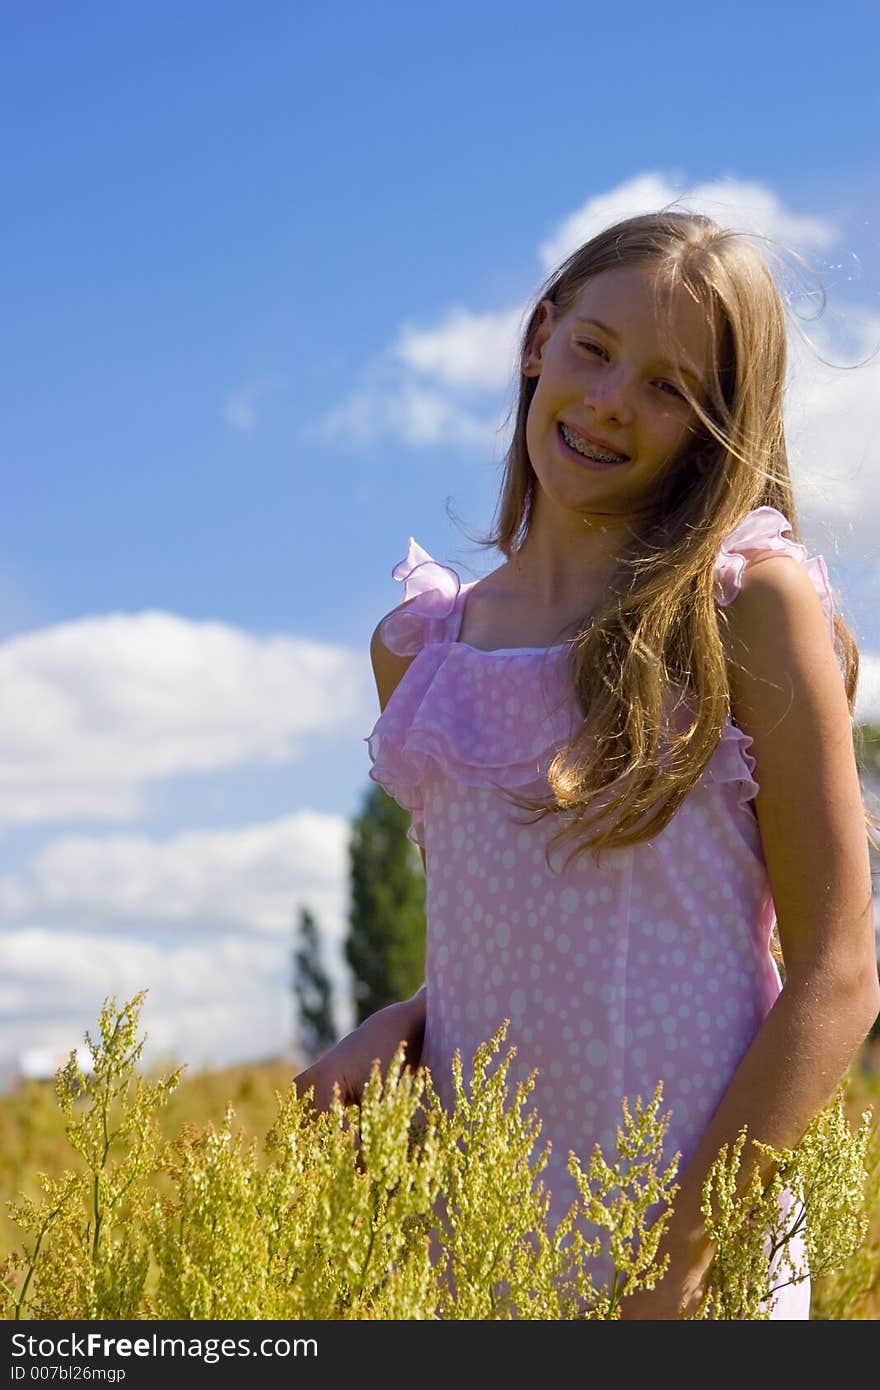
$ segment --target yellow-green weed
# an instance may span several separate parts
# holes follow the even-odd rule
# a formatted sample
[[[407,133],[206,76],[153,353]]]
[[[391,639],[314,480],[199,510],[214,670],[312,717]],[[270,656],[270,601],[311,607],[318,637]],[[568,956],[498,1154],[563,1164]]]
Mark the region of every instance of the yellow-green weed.
[[[654,1286],[663,1273],[654,1256],[674,1199],[677,1155],[662,1164],[668,1116],[661,1113],[662,1087],[648,1100],[622,1098],[616,1157],[594,1149],[584,1172],[575,1154],[568,1162],[581,1194],[562,1222],[550,1226],[539,1118],[529,1100],[535,1073],[509,1096],[508,1072],[514,1048],[496,1061],[508,1024],[477,1050],[466,1085],[458,1053],[452,1066],[456,1105],[444,1111],[427,1070],[410,1071],[400,1048],[384,1076],[376,1063],[359,1108],[339,1103],[317,1117],[292,1086],[276,1095],[276,1116],[261,1149],[237,1129],[231,1107],[220,1125],[186,1126],[164,1139],[158,1123],[181,1074],[150,1082],[137,1071],[142,993],[118,1010],[111,999],[102,1009],[90,1073],[79,1070],[73,1053],[55,1087],[75,1165],[59,1175],[41,1177],[39,1197],[21,1197],[11,1208],[22,1242],[0,1264],[5,1317],[34,1319],[504,1319],[617,1318],[627,1297]],[[823,1281],[819,1317],[858,1317],[877,1274],[879,1249],[865,1233],[880,1184],[880,1142],[866,1110],[855,1133],[846,1120],[842,1087],[794,1151],[774,1152],[775,1178],[734,1198],[747,1133],[721,1153],[704,1187],[704,1214],[717,1251],[699,1318],[766,1318],[766,1298],[797,1273],[783,1268],[769,1284],[771,1256],[804,1220],[811,1273]],[[601,1249],[614,1263],[611,1281],[597,1286],[593,1262]],[[777,1198],[784,1187],[800,1198],[784,1217]]]

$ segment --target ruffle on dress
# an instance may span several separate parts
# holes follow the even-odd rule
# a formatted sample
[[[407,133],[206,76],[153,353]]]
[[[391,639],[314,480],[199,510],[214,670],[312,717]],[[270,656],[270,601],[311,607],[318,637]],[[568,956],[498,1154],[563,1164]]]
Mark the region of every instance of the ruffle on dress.
[[[404,583],[403,602],[409,606],[389,613],[380,624],[380,633],[386,648],[399,656],[414,655],[427,643],[438,639],[442,625],[455,609],[462,582],[455,570],[436,561],[410,536],[406,556],[392,569],[392,578]]]
[[[423,788],[433,762],[455,781],[473,787],[538,789],[545,784],[550,761],[573,732],[572,699],[567,688],[567,664],[542,662],[540,653],[489,653],[447,639],[423,646],[390,697],[367,742],[372,765],[369,775],[413,815],[408,838],[424,846]]]
[[[791,524],[781,512],[770,506],[762,506],[752,510],[722,544],[716,564],[716,600],[722,607],[730,604],[740,592],[748,555],[757,552],[774,551],[791,556],[804,566],[820,599],[833,643],[835,635],[833,614],[834,608],[831,587],[824,558],[820,555],[809,557],[805,546],[781,535],[782,531],[791,530]]]
[[[425,845],[424,788],[433,763],[453,780],[468,786],[539,791],[544,787],[551,760],[580,724],[581,716],[570,682],[567,648],[484,651],[456,641],[462,585],[456,570],[437,562],[411,537],[405,558],[392,569],[393,578],[404,583],[405,608],[387,614],[379,629],[389,651],[414,657],[366,740],[372,765],[368,774],[413,816],[407,837],[416,844]],[[805,547],[780,536],[791,525],[777,509],[766,506],[754,509],[723,543],[716,566],[716,597],[725,606],[738,595],[749,553],[776,549],[804,563],[822,601],[833,634],[833,605],[823,557],[808,558]],[[729,719],[700,782],[736,785],[736,804],[746,810],[758,792],[751,738]]]
[[[753,775],[757,761],[750,751],[753,739],[728,718],[716,749],[703,771],[699,782],[735,785],[737,792],[737,805],[745,811],[761,789]]]

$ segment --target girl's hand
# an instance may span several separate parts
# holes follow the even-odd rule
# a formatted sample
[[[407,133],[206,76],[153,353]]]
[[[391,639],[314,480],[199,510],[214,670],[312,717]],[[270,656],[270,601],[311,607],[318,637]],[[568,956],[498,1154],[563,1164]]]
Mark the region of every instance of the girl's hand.
[[[311,1106],[318,1112],[329,1110],[333,1099],[334,1083],[338,1083],[342,1105],[360,1104],[363,1089],[370,1075],[374,1059],[378,1059],[383,1077],[401,1041],[406,1042],[406,1064],[414,1071],[419,1063],[424,1032],[426,1008],[426,990],[423,986],[411,999],[390,1005],[374,1013],[309,1067],[295,1077],[293,1084],[299,1097],[303,1096],[310,1086],[315,1086]]]

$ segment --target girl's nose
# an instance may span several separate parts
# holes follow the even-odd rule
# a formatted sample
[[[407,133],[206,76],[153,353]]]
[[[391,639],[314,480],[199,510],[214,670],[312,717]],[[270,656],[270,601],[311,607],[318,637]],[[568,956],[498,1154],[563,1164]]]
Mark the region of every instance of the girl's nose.
[[[632,385],[626,378],[626,374],[621,370],[608,369],[602,373],[600,380],[592,380],[583,399],[586,405],[592,407],[598,418],[612,418],[628,423],[632,417]]]

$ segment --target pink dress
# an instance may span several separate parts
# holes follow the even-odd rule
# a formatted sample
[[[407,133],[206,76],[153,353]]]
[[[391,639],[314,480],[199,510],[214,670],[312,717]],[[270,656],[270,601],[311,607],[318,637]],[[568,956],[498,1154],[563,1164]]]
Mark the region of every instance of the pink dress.
[[[775,918],[753,800],[758,791],[749,739],[730,719],[704,774],[666,828],[649,842],[580,857],[563,873],[558,849],[549,874],[543,848],[558,825],[554,816],[530,825],[498,788],[541,791],[552,756],[580,716],[568,683],[566,647],[481,650],[457,640],[469,588],[452,569],[436,562],[411,539],[406,557],[392,572],[413,604],[384,618],[381,634],[388,650],[414,658],[368,737],[370,776],[411,813],[409,838],[427,853],[426,1029],[422,1056],[443,1104],[452,1106],[451,1058],[458,1048],[465,1066],[506,1017],[511,1021],[504,1047],[518,1048],[509,1075],[510,1084],[540,1069],[531,1099],[543,1121],[540,1148],[550,1139],[553,1152],[540,1178],[552,1192],[549,1220],[559,1221],[578,1194],[565,1162],[573,1149],[586,1169],[594,1142],[613,1157],[622,1096],[649,1098],[662,1077],[664,1111],[672,1110],[665,1155],[681,1152],[680,1172],[686,1166],[741,1059],[782,987],[768,944]],[[790,523],[777,509],[763,505],[751,512],[722,545],[716,566],[716,601],[724,606],[736,598],[748,555],[777,550],[805,565],[822,602],[833,641],[832,597],[824,560],[782,535]],[[771,1318],[809,1318],[809,1279],[777,1293]],[[795,1262],[806,1270],[803,1240],[791,1241]],[[611,1272],[600,1256],[595,1270],[601,1280]]]

